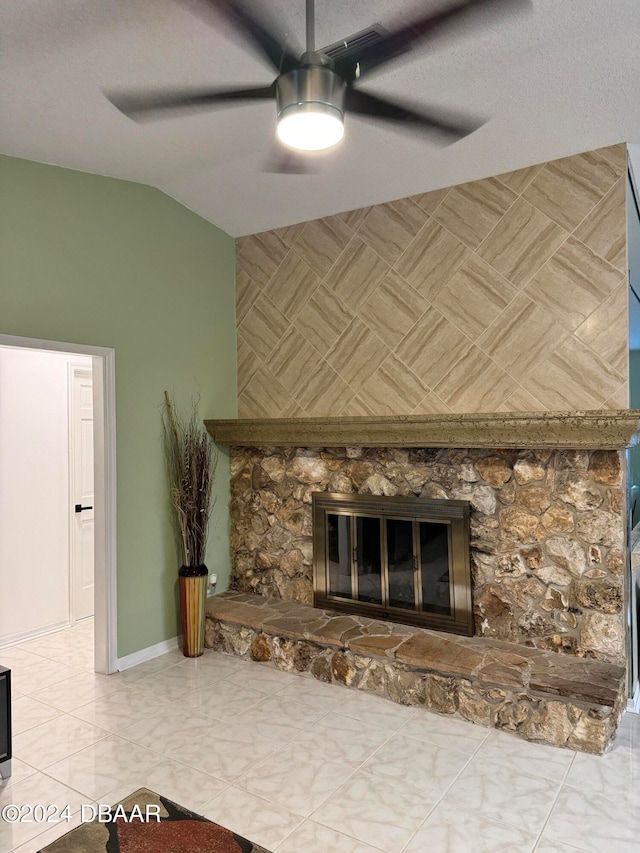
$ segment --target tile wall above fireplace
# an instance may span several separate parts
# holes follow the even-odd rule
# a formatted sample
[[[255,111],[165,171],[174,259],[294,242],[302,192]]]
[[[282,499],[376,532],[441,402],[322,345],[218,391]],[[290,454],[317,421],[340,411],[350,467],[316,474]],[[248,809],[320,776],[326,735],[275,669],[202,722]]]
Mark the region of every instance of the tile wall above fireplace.
[[[627,403],[627,305],[625,195],[626,145],[620,144],[486,179],[243,238],[237,241],[238,383],[240,417],[252,418],[564,410],[626,407]]]

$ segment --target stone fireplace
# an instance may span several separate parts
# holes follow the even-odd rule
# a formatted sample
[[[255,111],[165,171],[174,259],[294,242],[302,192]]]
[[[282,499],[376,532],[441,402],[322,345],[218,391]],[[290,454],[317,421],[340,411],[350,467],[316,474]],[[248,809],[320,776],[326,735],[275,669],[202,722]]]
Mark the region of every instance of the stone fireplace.
[[[381,693],[393,699],[508,729],[530,739],[601,752],[610,740],[626,700],[624,675],[627,664],[628,552],[626,541],[625,447],[637,443],[637,411],[592,412],[207,422],[216,441],[230,445],[232,591],[211,613],[210,641],[215,647],[244,654],[319,678]],[[314,610],[313,504],[322,505],[330,495],[356,507],[371,506],[375,497],[396,497],[410,505],[426,500],[468,506],[471,589],[470,638],[384,622],[362,615],[344,594],[340,616],[333,600]],[[344,553],[353,598],[353,567],[359,555]]]
[[[625,660],[625,635],[623,614],[625,498],[620,454],[612,450],[534,449],[341,448],[233,447],[231,451],[231,544],[233,565],[232,588],[312,604],[313,598],[312,495],[318,492],[412,496],[470,502],[470,546],[475,634],[566,653],[620,663]]]

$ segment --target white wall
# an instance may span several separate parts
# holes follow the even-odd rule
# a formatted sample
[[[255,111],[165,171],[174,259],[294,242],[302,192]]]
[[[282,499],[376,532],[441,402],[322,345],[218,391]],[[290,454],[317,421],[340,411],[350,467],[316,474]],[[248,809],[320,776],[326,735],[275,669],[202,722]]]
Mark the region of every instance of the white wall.
[[[69,476],[68,367],[70,363],[91,367],[91,358],[69,354],[0,347],[0,645],[69,622]]]

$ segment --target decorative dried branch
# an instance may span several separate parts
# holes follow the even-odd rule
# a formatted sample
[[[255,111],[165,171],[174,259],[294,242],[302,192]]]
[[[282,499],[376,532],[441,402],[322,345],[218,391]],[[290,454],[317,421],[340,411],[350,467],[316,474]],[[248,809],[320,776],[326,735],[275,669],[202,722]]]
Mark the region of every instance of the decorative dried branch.
[[[181,543],[184,566],[195,567],[204,564],[210,516],[215,502],[212,498],[212,486],[214,481],[217,456],[211,439],[198,415],[198,403],[194,402],[189,420],[183,420],[176,413],[170,396],[166,390],[163,421],[165,449],[169,482],[169,492]]]

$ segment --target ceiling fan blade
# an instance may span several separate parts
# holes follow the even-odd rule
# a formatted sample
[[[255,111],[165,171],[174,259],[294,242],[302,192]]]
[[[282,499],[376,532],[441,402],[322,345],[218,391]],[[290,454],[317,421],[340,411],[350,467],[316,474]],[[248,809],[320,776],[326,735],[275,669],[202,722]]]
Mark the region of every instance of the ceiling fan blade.
[[[438,34],[438,30],[452,22],[462,22],[467,14],[477,9],[483,9],[496,16],[507,13],[529,11],[533,8],[532,0],[458,0],[435,11],[432,11],[389,33],[386,37],[374,44],[364,47],[357,56],[346,56],[337,60],[334,64],[334,70],[348,82],[354,82],[381,65],[404,53],[412,47]]]
[[[299,58],[294,55],[284,43],[284,37],[279,34],[273,24],[265,19],[264,14],[259,18],[248,9],[247,4],[238,0],[206,0],[207,4],[213,7],[224,17],[231,22],[237,31],[256,48],[259,53],[268,60],[279,74],[300,66]]]
[[[412,127],[429,133],[447,137],[452,141],[465,137],[479,128],[485,121],[462,116],[446,111],[437,111],[427,112],[399,102],[390,101],[369,93],[349,87],[347,91],[345,104],[347,113],[357,114],[366,117],[392,122],[399,126]]]
[[[275,89],[273,85],[250,88],[232,88],[168,93],[164,92],[150,92],[110,93],[105,96],[124,115],[137,121],[146,121],[163,118],[165,113],[174,110],[201,109],[240,102],[275,98]]]

